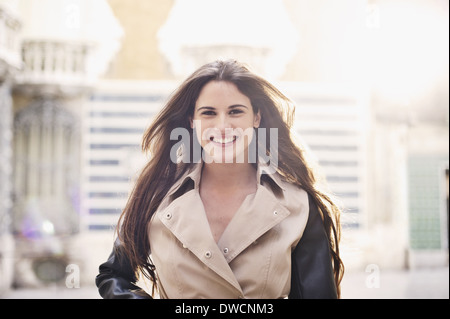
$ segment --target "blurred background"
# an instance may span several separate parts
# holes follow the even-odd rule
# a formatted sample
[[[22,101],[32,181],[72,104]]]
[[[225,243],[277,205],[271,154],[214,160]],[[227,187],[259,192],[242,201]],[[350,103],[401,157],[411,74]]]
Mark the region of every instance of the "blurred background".
[[[98,267],[110,254],[114,238],[114,228],[138,172],[147,158],[140,151],[142,133],[182,80],[199,66],[218,58],[234,58],[246,63],[277,86],[297,104],[295,131],[308,146],[343,208],[341,252],[346,268],[342,293],[344,298],[448,298],[449,196],[449,4],[446,0],[57,0],[0,0],[0,298],[99,298],[94,282]]]

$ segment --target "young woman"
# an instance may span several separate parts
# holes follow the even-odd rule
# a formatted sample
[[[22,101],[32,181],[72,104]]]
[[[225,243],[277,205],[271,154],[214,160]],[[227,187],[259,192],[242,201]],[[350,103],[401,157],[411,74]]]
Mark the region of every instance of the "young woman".
[[[118,236],[109,259],[100,266],[96,282],[101,296],[105,298],[151,298],[135,284],[141,273],[151,280],[161,298],[337,298],[344,265],[339,256],[340,225],[338,208],[327,195],[318,189],[316,178],[300,147],[294,143],[290,131],[294,117],[292,102],[272,85],[235,60],[211,62],[197,70],[175,92],[143,136],[143,150],[151,153],[151,158],[139,177],[119,221]],[[178,138],[188,132],[188,138]]]

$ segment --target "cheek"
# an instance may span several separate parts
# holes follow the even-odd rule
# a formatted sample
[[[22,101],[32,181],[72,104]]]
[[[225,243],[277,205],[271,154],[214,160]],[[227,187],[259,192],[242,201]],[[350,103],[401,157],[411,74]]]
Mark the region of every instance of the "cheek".
[[[240,130],[240,138],[238,139],[237,146],[239,150],[244,150],[248,148],[252,141],[254,137],[254,129],[253,127],[249,127],[244,130]]]
[[[201,130],[203,130],[204,126],[204,125],[201,120],[194,118],[193,119],[191,122],[191,127],[195,132],[198,137],[200,136],[201,138]]]
[[[194,125],[194,126],[193,130],[194,128],[196,138],[199,144],[202,145],[202,134],[203,134],[201,126],[197,125]]]
[[[215,133],[217,129],[213,127],[210,127],[210,125],[204,121],[198,120],[194,120],[193,123],[193,128],[195,132],[198,143],[203,146],[210,142],[209,137],[210,135]]]

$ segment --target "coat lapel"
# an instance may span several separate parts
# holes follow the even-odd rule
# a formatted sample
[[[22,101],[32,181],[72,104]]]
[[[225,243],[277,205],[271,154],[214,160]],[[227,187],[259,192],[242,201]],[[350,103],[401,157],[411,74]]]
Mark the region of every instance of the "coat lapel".
[[[225,257],[228,263],[229,263],[243,251],[268,231],[290,215],[289,211],[279,203],[273,194],[266,187],[259,185],[256,193],[253,199],[247,197],[243,204],[237,212],[225,230],[218,243],[218,245],[221,251],[226,251]]]
[[[193,189],[175,200],[166,208],[157,213],[158,217],[161,221],[183,245],[185,248],[190,250],[200,261],[227,281],[242,294],[242,289],[223,255],[215,241],[210,230],[210,228],[199,193]]]

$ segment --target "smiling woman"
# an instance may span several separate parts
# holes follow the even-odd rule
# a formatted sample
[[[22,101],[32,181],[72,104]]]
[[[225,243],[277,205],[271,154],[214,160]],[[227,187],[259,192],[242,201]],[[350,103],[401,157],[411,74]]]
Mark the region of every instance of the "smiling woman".
[[[302,149],[295,145],[290,134],[293,116],[293,106],[289,99],[267,81],[251,72],[246,66],[233,60],[211,62],[197,70],[179,87],[144,135],[143,149],[152,155],[137,181],[119,222],[117,239],[111,257],[100,266],[100,272],[96,280],[101,295],[106,298],[132,298],[151,297],[135,285],[140,272],[150,279],[162,298],[334,298],[339,297],[339,286],[344,270],[339,254],[340,225],[338,208],[327,195],[318,189],[314,174],[304,156]],[[202,160],[171,161],[174,147],[185,152],[191,146],[200,148],[203,153]],[[270,170],[262,160],[251,161],[249,145],[256,144],[257,153],[276,159],[277,165]],[[276,148],[265,144],[274,129],[277,133]],[[175,129],[189,133],[180,142],[173,138]],[[265,136],[253,133],[255,129],[264,130]],[[238,160],[241,154],[248,155]]]
[[[193,129],[195,124],[196,134],[200,144],[205,151],[206,156],[205,161],[209,163],[213,162],[220,163],[230,163],[235,162],[237,157],[247,151],[253,136],[253,128],[258,128],[261,117],[259,111],[255,112],[252,107],[250,99],[239,91],[237,87],[233,83],[222,81],[211,81],[203,87],[197,100],[195,107],[194,114],[191,120],[191,126]],[[249,159],[247,154],[243,159]]]

